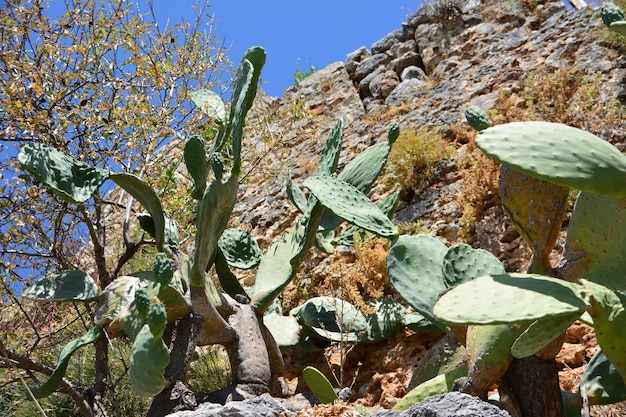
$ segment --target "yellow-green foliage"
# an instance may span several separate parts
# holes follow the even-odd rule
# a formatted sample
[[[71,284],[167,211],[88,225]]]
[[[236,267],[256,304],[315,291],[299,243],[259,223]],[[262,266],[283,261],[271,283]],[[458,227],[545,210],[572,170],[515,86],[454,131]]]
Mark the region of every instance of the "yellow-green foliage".
[[[228,386],[231,382],[230,366],[228,357],[222,349],[217,347],[207,347],[197,349],[196,356],[192,362],[188,374],[186,384],[193,392],[212,392]]]
[[[450,157],[454,154],[454,149],[442,138],[441,134],[431,129],[421,128],[404,130],[394,144],[389,156],[382,179],[386,185],[394,187],[400,186],[404,191],[411,190],[416,192],[427,186],[431,179],[433,170],[437,163],[443,159]]]

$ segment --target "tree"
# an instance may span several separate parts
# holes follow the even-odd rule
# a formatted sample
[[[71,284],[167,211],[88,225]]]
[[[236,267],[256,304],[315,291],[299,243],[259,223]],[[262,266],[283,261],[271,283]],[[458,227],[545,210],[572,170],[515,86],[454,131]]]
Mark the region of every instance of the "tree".
[[[106,189],[97,190],[93,199],[76,206],[38,186],[21,171],[15,160],[16,151],[25,144],[42,143],[53,146],[94,167],[115,167],[122,171],[145,173],[148,166],[161,163],[164,153],[158,150],[179,140],[198,126],[198,114],[193,112],[189,92],[201,88],[227,88],[224,78],[230,69],[225,49],[216,36],[207,1],[198,7],[194,21],[161,27],[158,23],[151,3],[145,8],[120,0],[96,2],[84,0],[67,0],[59,17],[51,17],[56,10],[43,1],[16,1],[7,1],[5,9],[0,11],[0,142],[0,255],[0,269],[7,275],[2,287],[3,310],[20,312],[22,325],[28,327],[35,337],[15,343],[2,339],[0,367],[15,365],[45,373],[51,371],[33,359],[59,329],[43,330],[55,309],[35,309],[21,303],[14,295],[16,288],[55,271],[81,269],[88,271],[103,289],[107,287],[134,253],[151,240],[130,235],[128,226],[133,205],[129,197],[110,202]],[[107,341],[102,339],[96,343],[96,373],[94,386],[82,394],[65,384],[63,389],[76,395],[75,400],[84,413],[105,414],[104,397],[116,398],[110,394],[115,388],[107,364]],[[106,232],[112,211],[122,212],[125,235],[119,249],[113,250]],[[161,194],[168,190],[158,177],[149,179]],[[85,319],[90,309],[76,306],[76,316]],[[14,356],[9,361],[7,349]]]

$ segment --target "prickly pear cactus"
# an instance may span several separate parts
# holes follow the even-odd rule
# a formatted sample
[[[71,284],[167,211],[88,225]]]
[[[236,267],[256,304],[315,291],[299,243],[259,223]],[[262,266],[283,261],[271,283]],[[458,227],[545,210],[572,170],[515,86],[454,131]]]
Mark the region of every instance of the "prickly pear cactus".
[[[137,310],[142,317],[147,320],[150,308],[151,300],[145,288],[138,288],[135,293],[135,305]]]
[[[398,231],[388,217],[358,189],[344,181],[330,176],[313,176],[306,179],[302,184],[308,188],[323,205],[345,220],[362,228],[383,237],[393,237],[398,235]]]
[[[591,308],[588,313],[592,316],[598,342],[604,353],[614,366],[625,382],[626,382],[626,337],[624,330],[626,327],[626,294],[618,292],[614,292],[603,286],[583,279],[579,280],[584,287],[591,295]]]
[[[586,131],[561,124],[545,122],[515,122],[491,127],[482,131],[477,135],[475,143],[486,155],[513,169],[534,177],[546,180],[558,185],[615,197],[626,198],[626,188],[623,181],[626,176],[626,157],[617,148],[606,141]]]
[[[600,404],[609,404],[626,400],[626,383],[613,364],[608,359],[601,349],[595,354],[586,367],[579,386],[580,391],[588,399],[591,405]]]
[[[573,323],[580,317],[581,312],[576,312],[570,314],[547,318],[538,320],[531,324],[517,339],[511,348],[512,355],[517,358],[523,358],[537,353],[551,342],[556,339]]]
[[[155,256],[154,267],[154,280],[164,288],[169,285],[173,277],[175,268],[173,260],[168,258],[164,253],[159,253]]]
[[[505,274],[505,269],[501,262],[493,255],[489,252],[482,249],[474,249],[469,245],[461,243],[450,247],[446,253],[443,260],[443,266],[444,280],[446,287],[452,287],[461,283],[470,281],[480,276],[499,274]]]
[[[164,370],[169,362],[169,353],[162,339],[153,337],[150,327],[146,324],[141,329],[137,335],[133,344],[131,354],[129,375],[132,388],[137,394],[147,397],[153,396],[162,391],[165,386]]]
[[[475,105],[470,105],[465,111],[465,116],[468,123],[471,127],[478,131],[481,131],[491,126],[491,124],[485,112],[479,107]]]
[[[221,180],[223,176],[224,172],[224,162],[223,158],[221,154],[217,152],[213,152],[209,157],[209,162],[212,170],[217,180]]]
[[[511,273],[513,274],[480,277],[452,289],[443,295],[438,301],[433,310],[435,315],[440,319],[450,323],[463,325],[478,324],[501,324],[523,322],[530,322],[545,318],[574,314],[581,314],[589,308],[580,286],[563,280],[536,275]],[[480,293],[480,297],[475,296]]]
[[[551,264],[549,258],[560,231],[562,222],[565,216],[569,191],[565,188],[540,179],[534,178],[503,165],[500,170],[499,183],[499,190],[503,209],[533,252],[533,259],[529,272],[550,275]]]
[[[626,289],[626,280],[623,275],[626,267],[626,251],[617,249],[626,246],[626,203],[623,199],[582,192],[579,196],[574,207],[568,228],[565,249],[558,271],[558,276],[570,281],[581,277],[612,289]]]
[[[322,404],[332,404],[339,399],[330,382],[320,371],[313,367],[307,366],[303,372],[303,378],[313,393]]]
[[[206,156],[205,143],[201,136],[194,135],[188,139],[185,145],[183,155],[186,167],[194,182],[194,188],[191,194],[195,199],[201,199],[205,189],[208,173],[208,165]]]
[[[159,300],[150,304],[147,317],[147,321],[151,332],[154,338],[158,340],[162,338],[167,322],[167,316],[166,311],[164,306]]]
[[[622,21],[626,20],[622,11],[618,6],[613,3],[604,3],[601,8],[601,17],[605,25],[610,28],[613,23]]]
[[[224,231],[218,241],[218,245],[228,263],[229,266],[240,269],[245,270],[253,268],[259,264],[262,254],[257,242],[249,231],[238,228],[231,228]]]
[[[418,312],[443,330],[447,330],[446,324],[433,315],[432,310],[440,293],[446,289],[442,269],[443,260],[448,248],[439,240],[427,235],[421,235],[413,236],[401,235],[391,246],[387,256],[387,272],[390,282],[401,297]]]
[[[512,325],[491,325],[469,326],[467,332],[466,343],[468,366],[468,376],[457,381],[460,391],[477,396],[486,400],[489,388],[501,378],[507,370],[513,358],[511,347],[516,339],[526,327],[521,324]]]

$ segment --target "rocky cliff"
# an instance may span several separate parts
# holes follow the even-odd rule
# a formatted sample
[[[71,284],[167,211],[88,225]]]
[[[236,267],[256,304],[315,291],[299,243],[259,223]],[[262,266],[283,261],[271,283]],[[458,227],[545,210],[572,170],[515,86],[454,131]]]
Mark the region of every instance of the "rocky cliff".
[[[483,200],[494,198],[493,202],[474,201],[463,194],[473,193],[467,179],[475,183],[488,178],[470,178],[488,174],[477,169],[464,173],[464,155],[471,151],[471,132],[464,132],[463,110],[470,104],[477,104],[501,122],[519,119],[556,118],[552,113],[529,111],[529,107],[551,108],[553,113],[563,113],[564,122],[593,131],[613,143],[621,144],[620,117],[614,117],[626,95],[624,88],[626,66],[620,45],[610,41],[597,10],[568,10],[561,1],[543,1],[532,9],[520,2],[472,1],[462,3],[461,14],[445,22],[428,7],[421,8],[396,30],[372,45],[347,54],[346,62],[336,62],[306,78],[296,87],[289,88],[281,99],[259,95],[248,129],[250,140],[258,145],[257,153],[264,156],[261,166],[257,163],[235,211],[242,223],[250,224],[263,243],[292,221],[294,212],[285,197],[284,183],[288,174],[297,180],[307,175],[324,140],[337,118],[343,118],[346,125],[342,164],[367,146],[385,138],[387,123],[397,121],[404,133],[426,128],[439,133],[455,150],[454,154],[442,161],[430,172],[427,186],[407,193],[394,219],[398,223],[420,222],[421,226],[450,243],[463,239],[490,250],[509,263],[510,269],[523,268],[521,260],[528,253],[518,247],[523,244],[497,206],[497,197],[486,190]],[[471,236],[463,232],[462,215],[468,202],[477,205]],[[593,80],[594,86],[559,95],[547,89],[566,89],[568,85]],[[580,94],[586,94],[588,109],[580,108]],[[556,98],[569,103],[550,103]],[[375,189],[374,194],[390,190]]]

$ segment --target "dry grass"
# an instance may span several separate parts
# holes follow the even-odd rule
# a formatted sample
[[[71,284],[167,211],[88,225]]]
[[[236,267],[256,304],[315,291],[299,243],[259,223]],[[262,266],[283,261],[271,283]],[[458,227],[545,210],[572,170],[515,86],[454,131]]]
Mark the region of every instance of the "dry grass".
[[[414,102],[406,101],[400,105],[393,107],[387,107],[386,105],[384,110],[375,110],[367,114],[361,121],[365,126],[371,127],[376,126],[385,125],[399,116],[407,114],[415,108],[416,106]]]
[[[425,128],[404,130],[395,143],[390,153],[382,178],[382,183],[392,189],[400,188],[404,195],[408,190],[417,193],[429,185],[433,174],[433,170],[438,162],[453,155],[456,150],[436,131]]]
[[[492,113],[493,125],[517,121],[541,120],[564,124],[586,130],[612,142],[622,140],[621,136],[616,138],[614,132],[622,131],[625,126],[624,109],[615,97],[605,97],[602,91],[602,74],[585,74],[580,68],[572,67],[551,71],[547,69],[539,70],[529,73],[527,77],[520,82],[520,92],[508,95],[502,93],[498,98],[495,109]]]

